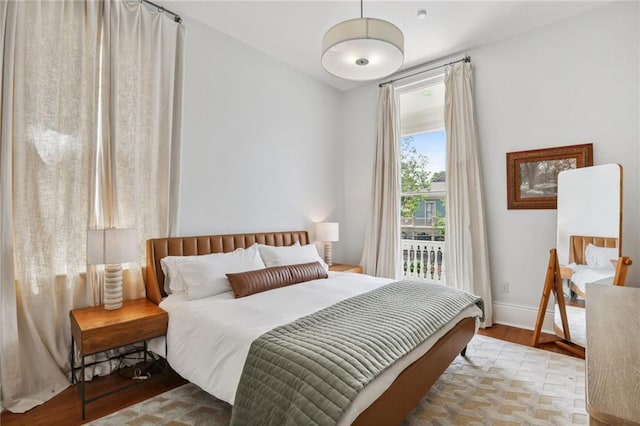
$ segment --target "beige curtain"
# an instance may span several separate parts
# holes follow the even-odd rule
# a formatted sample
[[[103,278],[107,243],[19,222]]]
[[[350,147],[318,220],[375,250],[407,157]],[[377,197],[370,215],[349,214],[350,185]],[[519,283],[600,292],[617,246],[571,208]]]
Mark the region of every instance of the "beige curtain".
[[[140,266],[144,263],[144,238],[171,234],[176,222],[178,170],[181,108],[183,26],[141,4],[118,1],[56,1],[0,2],[2,63],[0,115],[0,201],[1,216],[0,297],[0,361],[2,408],[21,413],[51,398],[70,384],[68,379],[70,342],[69,310],[94,303],[100,270],[91,268],[87,278],[86,253],[87,226],[138,226],[140,238],[140,262],[130,268],[125,281],[125,298],[144,296]]]
[[[446,283],[450,285],[475,294],[483,298],[485,306],[485,320],[482,327],[492,326],[492,299],[482,179],[478,149],[478,138],[474,102],[474,96],[472,63],[462,62],[446,68],[445,75],[445,124],[447,143],[447,200],[445,233],[446,255]]]
[[[372,190],[372,203],[361,263],[366,274],[389,278],[398,279],[402,276],[400,256],[400,198],[401,184],[400,179],[401,173],[399,135],[399,120],[397,100],[394,87],[389,83],[380,88],[377,107],[377,135]]]
[[[142,271],[146,255],[145,239],[174,234],[177,222],[182,104],[182,74],[185,27],[142,3],[125,1],[105,2],[101,91],[101,108],[102,124],[95,172],[94,199],[95,211],[91,218],[90,227],[104,227],[137,228],[139,236],[139,262],[130,266],[125,272],[124,299],[143,297],[145,293]],[[98,271],[91,278],[100,278]]]
[[[95,151],[98,93],[99,39],[101,20],[101,4],[93,2],[28,2],[3,2],[2,131],[2,256],[2,356],[1,363],[3,408],[16,412],[22,412],[50,398],[68,386],[69,350],[70,341],[69,310],[76,306],[89,304],[91,291],[85,286],[87,213],[90,159]]]
[[[141,235],[152,237],[175,233],[177,222],[177,198],[179,186],[179,158],[181,137],[183,52],[185,27],[137,0],[106,3],[107,30],[104,45],[106,49],[103,80],[105,122],[110,124],[104,128],[105,154],[114,165],[115,173],[111,184],[114,189],[117,206],[108,217],[106,221],[117,221],[119,226],[128,227],[137,225]],[[141,262],[145,259],[144,246],[140,246]]]

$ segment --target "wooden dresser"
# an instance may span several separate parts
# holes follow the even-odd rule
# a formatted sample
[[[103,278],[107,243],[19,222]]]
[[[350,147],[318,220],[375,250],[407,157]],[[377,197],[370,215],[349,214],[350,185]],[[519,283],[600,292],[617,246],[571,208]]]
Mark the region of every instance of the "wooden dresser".
[[[586,317],[587,339],[586,362],[587,411],[589,413],[591,425],[640,425],[640,288],[587,284],[586,291]]]

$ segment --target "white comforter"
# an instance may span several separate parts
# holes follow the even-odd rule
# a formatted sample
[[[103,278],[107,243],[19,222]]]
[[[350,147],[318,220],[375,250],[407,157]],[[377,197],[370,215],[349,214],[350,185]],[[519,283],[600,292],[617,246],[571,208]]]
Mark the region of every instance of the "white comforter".
[[[586,283],[594,283],[610,285],[612,284],[615,273],[615,269],[595,269],[585,265],[572,263],[574,264],[567,265],[572,269],[571,281],[584,293],[586,292]]]
[[[168,360],[173,369],[183,377],[220,399],[233,404],[244,363],[252,341],[267,331],[346,299],[382,286],[392,281],[360,274],[330,272],[329,279],[316,280],[252,295],[244,298],[234,299],[232,291],[207,298],[189,301],[185,295],[170,295],[159,305],[169,313],[168,340]],[[480,315],[480,310],[475,306],[468,308],[449,324],[371,383],[354,402],[350,412],[345,414],[344,423],[350,423],[391,384],[403,369],[425,353],[441,337],[463,318]]]

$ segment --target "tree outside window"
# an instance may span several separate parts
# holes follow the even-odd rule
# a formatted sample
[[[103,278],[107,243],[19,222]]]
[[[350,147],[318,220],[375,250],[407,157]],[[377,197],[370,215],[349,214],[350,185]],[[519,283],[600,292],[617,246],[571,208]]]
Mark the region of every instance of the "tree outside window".
[[[420,203],[428,198],[424,195],[420,195],[420,193],[427,193],[431,187],[431,174],[427,169],[428,163],[428,159],[426,155],[419,153],[415,147],[411,145],[412,137],[406,137],[401,139],[401,168],[402,172],[401,187],[401,217],[413,217],[418,209]]]

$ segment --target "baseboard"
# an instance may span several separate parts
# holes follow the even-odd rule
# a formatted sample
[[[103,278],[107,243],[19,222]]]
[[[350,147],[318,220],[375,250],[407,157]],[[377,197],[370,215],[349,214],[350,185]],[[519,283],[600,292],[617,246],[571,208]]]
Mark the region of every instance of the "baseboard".
[[[537,309],[531,307],[519,305],[493,302],[493,323],[511,326],[530,330],[534,329],[538,311]],[[554,311],[547,310],[543,325],[543,332],[555,334],[553,325],[554,319]]]

